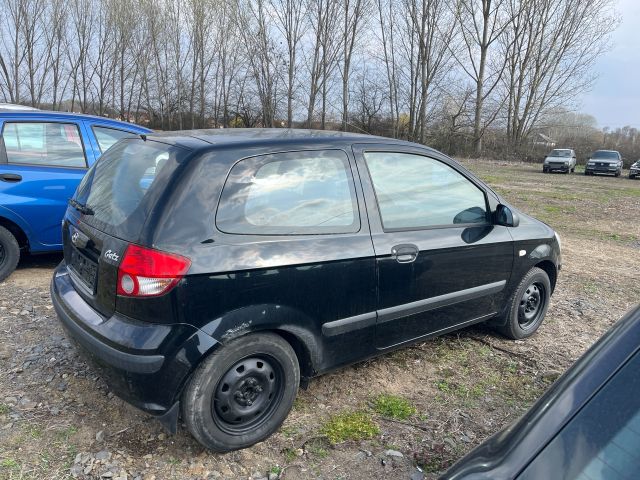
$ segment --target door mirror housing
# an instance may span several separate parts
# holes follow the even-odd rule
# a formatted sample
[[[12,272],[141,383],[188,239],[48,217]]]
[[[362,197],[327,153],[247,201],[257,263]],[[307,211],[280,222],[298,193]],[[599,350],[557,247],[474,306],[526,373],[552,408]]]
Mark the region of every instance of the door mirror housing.
[[[519,217],[517,213],[507,206],[499,203],[494,213],[494,224],[509,227],[517,227],[519,224]]]

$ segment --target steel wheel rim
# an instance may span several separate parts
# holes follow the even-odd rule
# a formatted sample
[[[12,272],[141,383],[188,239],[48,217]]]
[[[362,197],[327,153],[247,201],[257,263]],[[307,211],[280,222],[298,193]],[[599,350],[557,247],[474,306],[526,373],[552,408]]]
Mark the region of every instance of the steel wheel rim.
[[[521,297],[518,312],[518,324],[524,330],[529,329],[537,323],[541,316],[546,302],[545,289],[544,285],[538,282],[534,282],[528,286]]]
[[[226,433],[234,435],[241,435],[257,427],[267,421],[273,414],[282,399],[284,382],[284,372],[279,362],[273,357],[266,355],[255,355],[240,360],[227,370],[216,386],[211,406],[212,416],[217,426]]]

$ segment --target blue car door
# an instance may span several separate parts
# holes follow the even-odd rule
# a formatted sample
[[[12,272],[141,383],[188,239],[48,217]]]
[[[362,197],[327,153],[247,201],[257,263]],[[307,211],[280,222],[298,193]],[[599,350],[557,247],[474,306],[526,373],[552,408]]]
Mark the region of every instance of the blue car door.
[[[60,222],[67,207],[67,203],[87,169],[87,165],[94,162],[93,151],[85,148],[87,133],[83,121],[53,121],[44,117],[40,119],[18,120],[5,119],[2,123],[2,141],[0,145],[0,204],[24,227],[29,239],[31,252],[61,249],[61,233]]]

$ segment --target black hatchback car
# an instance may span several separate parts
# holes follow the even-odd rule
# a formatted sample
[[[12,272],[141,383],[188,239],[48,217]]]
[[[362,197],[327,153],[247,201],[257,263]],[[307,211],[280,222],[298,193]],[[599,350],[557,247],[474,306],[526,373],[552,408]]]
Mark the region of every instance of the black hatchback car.
[[[559,238],[549,226],[517,211],[458,163],[431,149],[406,142],[355,134],[280,129],[204,131],[146,135],[117,143],[87,172],[70,204],[63,222],[64,260],[55,271],[51,286],[53,303],[63,326],[94,360],[115,392],[141,409],[157,416],[170,431],[175,431],[179,414],[194,437],[211,450],[226,451],[245,447],[262,440],[276,430],[288,414],[300,384],[305,385],[311,377],[412,342],[481,322],[489,322],[505,335],[517,339],[533,335],[544,318],[561,263]]]

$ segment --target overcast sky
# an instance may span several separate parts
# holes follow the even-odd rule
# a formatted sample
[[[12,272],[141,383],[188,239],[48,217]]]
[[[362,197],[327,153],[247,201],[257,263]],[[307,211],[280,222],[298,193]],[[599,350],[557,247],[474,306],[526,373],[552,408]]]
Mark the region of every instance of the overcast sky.
[[[612,38],[613,48],[602,56],[596,65],[596,72],[598,77],[591,91],[584,96],[581,111],[593,115],[597,120],[600,127],[608,126],[614,128],[629,125],[640,129],[640,0],[618,0],[617,11],[621,16],[622,23],[614,33]]]

